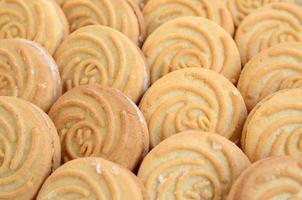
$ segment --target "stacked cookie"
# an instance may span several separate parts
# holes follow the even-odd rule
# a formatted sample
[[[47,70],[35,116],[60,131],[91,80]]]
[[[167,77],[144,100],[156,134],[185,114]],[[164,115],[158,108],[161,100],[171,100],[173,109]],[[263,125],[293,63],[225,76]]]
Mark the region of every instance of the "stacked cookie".
[[[290,200],[302,199],[302,12],[299,1],[289,0],[266,1],[260,0],[9,0],[0,2],[0,108],[0,200],[72,200],[76,199],[89,200],[247,200]]]

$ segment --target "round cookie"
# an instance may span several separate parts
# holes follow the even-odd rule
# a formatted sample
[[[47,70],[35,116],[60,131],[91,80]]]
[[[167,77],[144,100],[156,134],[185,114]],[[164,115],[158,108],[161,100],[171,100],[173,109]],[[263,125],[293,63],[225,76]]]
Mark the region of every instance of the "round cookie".
[[[140,108],[146,119],[150,136],[151,147],[154,147],[164,139],[176,133],[187,130],[200,130],[210,132],[216,132],[235,142],[239,141],[242,127],[247,114],[246,108],[243,99],[235,86],[221,75],[210,70],[195,68],[185,68],[187,69],[178,70],[167,75],[160,79],[150,87],[140,102]]]
[[[94,26],[89,26],[79,29],[67,37],[57,50],[54,57],[58,65],[62,80],[63,88],[63,92],[65,92],[76,86],[96,83],[102,85],[116,88],[122,91],[135,102],[138,102],[141,96],[145,91],[149,84],[149,75],[145,60],[140,50],[125,36],[121,33],[111,28],[103,26],[96,25]]]
[[[108,26],[117,30],[123,33],[127,36],[134,42],[139,45],[144,41],[145,29],[144,23],[143,16],[138,6],[133,3],[130,3],[129,0],[65,0],[62,8],[65,14],[70,25],[70,31],[72,32],[82,27],[90,25],[101,25]]]
[[[144,117],[135,104],[123,94],[117,90],[112,88],[103,87],[95,85],[87,85],[74,88],[60,97],[50,110],[49,115],[53,121],[59,133],[62,149],[62,157],[65,162],[72,159],[91,156],[98,157],[102,157],[112,161],[132,170],[136,169],[142,159],[147,153],[149,149],[149,138],[147,126]]]
[[[268,4],[275,2],[294,2],[294,0],[224,0],[233,18],[233,20],[236,26],[239,26],[243,19],[251,13],[255,11],[257,9]],[[223,0],[219,0],[221,1]]]
[[[289,42],[291,43],[283,43],[272,47],[268,49],[264,50],[254,57],[246,64],[242,72],[238,82],[238,88],[242,95],[244,99],[247,106],[248,110],[250,110],[261,100],[267,96],[275,92],[283,89],[298,88],[302,87],[302,43]]]
[[[243,171],[250,166],[250,162],[244,154],[236,145],[225,138],[216,134],[197,131],[187,131],[173,136],[165,140],[151,151],[144,159],[138,172],[138,176],[142,181],[147,191],[150,200],[163,199],[167,199],[171,200],[178,199],[186,200],[195,199],[225,199],[229,191],[232,184]]]
[[[0,182],[0,199],[5,200],[23,200],[34,199],[43,182],[52,171],[60,165],[60,142],[55,128],[50,119],[37,107],[23,100],[13,97],[1,97],[0,100]]]
[[[294,41],[302,41],[302,9],[300,6],[290,3],[273,3],[262,7],[258,9],[245,18],[240,25],[236,33],[235,39],[241,56],[242,65],[246,63],[253,57],[263,50],[276,45],[280,43]]]
[[[227,200],[271,200],[275,199],[278,200],[298,200],[302,198],[302,186],[301,188],[302,180],[302,162],[301,158],[297,159],[285,156],[279,157],[274,157],[262,160],[255,163],[241,174],[232,187],[229,195]]]
[[[242,135],[242,148],[251,161],[255,161],[267,157],[281,155],[290,155],[296,157],[302,156],[302,89],[291,89],[289,90],[282,90],[264,99],[259,103],[256,106],[249,115],[245,123]]]
[[[231,36],[218,25],[214,22],[200,17],[181,17],[165,23],[154,31],[147,39],[144,44],[142,49],[144,53],[150,68],[151,82],[153,83],[161,77],[170,72],[184,68],[197,67],[210,69],[220,73],[230,80],[233,84],[237,82],[241,70],[240,57],[237,47]]]
[[[61,81],[57,66],[51,56],[39,45],[33,42],[21,39],[5,39],[0,41],[0,96],[15,96],[31,102],[43,109],[44,111],[48,111],[50,107],[61,94]]]
[[[89,158],[81,158],[66,163],[57,169],[46,181],[43,185],[37,197],[37,200],[62,199],[67,200],[81,199],[90,200],[100,199],[105,200],[109,199],[132,200],[147,200],[143,186],[134,174],[114,163],[100,158],[91,157]]]
[[[0,32],[0,39],[22,38],[26,39],[31,40],[41,45],[52,55],[56,49],[61,42],[64,37],[68,34],[68,25],[65,17],[62,11],[59,7],[54,1],[44,0],[19,0],[17,1],[0,1],[0,10],[1,16],[0,25],[1,23]]]
[[[195,16],[207,18],[213,21],[225,29],[229,33],[233,36],[234,30],[234,26],[231,15],[228,10],[225,4],[219,0],[188,0],[184,1],[176,0],[149,0],[143,9],[143,13],[146,25],[146,31],[148,35],[154,31],[158,27],[166,22],[179,17],[188,16]]]

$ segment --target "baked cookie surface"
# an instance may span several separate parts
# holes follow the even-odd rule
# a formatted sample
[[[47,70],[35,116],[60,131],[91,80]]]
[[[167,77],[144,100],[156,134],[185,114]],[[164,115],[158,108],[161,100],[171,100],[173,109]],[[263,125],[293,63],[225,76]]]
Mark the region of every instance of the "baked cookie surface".
[[[197,131],[188,131],[173,136],[165,140],[151,151],[145,158],[138,172],[138,176],[142,181],[147,191],[149,200],[164,199],[172,200],[177,199],[187,200],[194,199],[225,199],[229,191],[232,184],[245,168],[250,167],[250,162],[244,154],[236,145],[225,138],[216,134]]]
[[[251,110],[259,101],[268,96],[280,90],[286,89],[297,88],[302,87],[302,43],[290,42],[292,43],[283,43],[275,46],[268,49],[264,50],[249,61],[245,66],[240,76],[237,86],[243,97],[247,106],[248,110]]]
[[[151,83],[154,83],[158,79],[168,73],[184,68],[197,67],[210,69],[220,73],[230,80],[233,84],[237,82],[241,70],[240,57],[238,50],[235,43],[230,35],[215,23],[209,20],[199,17],[180,17],[164,24],[155,30],[146,40],[142,49],[150,69]]]
[[[0,199],[5,200],[23,200],[34,199],[39,189],[46,178],[54,169],[60,165],[60,145],[58,136],[55,128],[50,119],[37,107],[23,100],[13,97],[1,97],[0,100],[0,182]]]
[[[46,181],[43,185],[38,195],[37,200],[61,199],[68,200],[80,199],[91,200],[100,199],[105,200],[109,199],[132,200],[148,200],[145,197],[145,191],[142,185],[134,174],[122,167],[116,164],[101,158],[89,157],[91,158],[80,158],[66,163],[57,169]]]
[[[257,9],[268,4],[276,2],[289,2],[291,3],[295,1],[293,0],[219,0],[221,1],[225,1],[225,3],[233,18],[233,20],[236,26],[239,26],[242,21],[247,16],[251,13],[255,11]]]
[[[266,98],[259,102],[249,115],[245,123],[242,135],[242,148],[251,161],[255,161],[269,156],[288,155],[295,157],[302,156],[302,103],[302,89],[292,89],[288,90],[282,90]]]
[[[138,6],[133,3],[130,3],[129,0],[65,0],[62,8],[65,14],[70,25],[70,31],[72,32],[82,27],[90,25],[101,25],[108,26],[117,30],[121,32],[127,36],[135,43],[139,45],[143,42],[145,33],[145,27],[144,23],[143,16]]]
[[[216,132],[235,142],[238,142],[243,124],[247,113],[243,99],[235,86],[221,75],[213,71],[199,68],[186,68],[171,73],[158,80],[147,90],[140,103],[140,109],[144,115],[147,122],[150,136],[151,147],[154,147],[164,139],[176,133],[187,130],[200,130],[210,132]]]
[[[0,4],[1,22],[0,35],[0,39],[22,38],[26,39],[31,40],[41,45],[52,55],[56,49],[63,39],[68,33],[68,25],[65,17],[62,11],[59,7],[54,1],[44,0],[16,0],[14,1],[1,1]]]
[[[225,4],[220,0],[185,0],[187,1],[173,0],[168,1],[166,0],[149,0],[143,9],[143,13],[145,20],[147,36],[151,33],[158,27],[166,22],[179,17],[188,16],[192,16],[203,17],[209,19],[213,21],[222,27],[232,36],[234,32],[234,26],[231,15],[228,10]]]
[[[61,81],[57,65],[50,55],[38,44],[24,39],[6,39],[4,40],[0,40],[0,96],[15,96],[31,102],[33,103],[45,111],[48,111],[50,107],[61,94]]]
[[[302,163],[301,159],[295,159],[290,157],[284,156],[279,157],[272,157],[267,159],[261,160],[255,163],[241,174],[239,178],[235,182],[231,190],[227,200],[266,200],[271,199],[282,200],[286,200],[290,199],[297,200],[302,198],[302,189],[301,185],[302,173]]]
[[[102,157],[119,164],[131,170],[136,169],[143,158],[149,150],[149,137],[146,123],[142,114],[133,102],[116,89],[92,85],[88,85],[75,88],[61,96],[51,109],[49,115],[57,128],[61,141],[62,151],[62,155],[64,162],[77,158],[90,156],[97,157]]]
[[[243,65],[249,61],[253,57],[263,50],[276,45],[280,43],[293,41],[300,42],[302,41],[302,7],[291,3],[272,3],[258,9],[245,18],[240,25],[237,30],[235,39],[241,56],[241,61]]]
[[[79,29],[67,37],[57,50],[54,57],[58,65],[62,80],[63,88],[63,93],[74,87],[89,84],[99,84],[105,86],[115,87],[123,92],[135,102],[138,102],[141,96],[145,91],[149,84],[149,75],[147,65],[141,52],[128,38],[119,32],[111,28],[97,25],[95,26],[89,26]]]

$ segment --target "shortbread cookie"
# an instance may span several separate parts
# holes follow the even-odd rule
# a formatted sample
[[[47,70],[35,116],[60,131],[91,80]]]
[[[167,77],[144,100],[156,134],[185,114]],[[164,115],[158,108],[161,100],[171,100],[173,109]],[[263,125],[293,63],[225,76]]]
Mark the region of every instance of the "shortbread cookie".
[[[209,20],[199,17],[182,17],[170,21],[164,24],[154,31],[147,39],[143,46],[143,51],[146,57],[149,67],[150,65],[151,81],[152,83],[169,72],[184,68],[195,67],[206,68],[220,73],[230,80],[233,84],[237,82],[241,70],[240,57],[237,47],[230,35],[215,23]]]
[[[293,88],[298,88],[302,87],[302,43],[297,43],[293,42],[291,43],[285,43],[277,45],[268,49],[264,50],[256,56],[249,61],[245,66],[242,72],[238,83],[238,87],[244,99],[247,106],[248,110],[250,110],[261,100],[267,96],[279,90]]]
[[[262,160],[255,163],[241,174],[232,187],[229,195],[227,200],[297,200],[302,199],[302,186],[301,188],[302,180],[302,159],[296,159],[289,157],[283,156],[281,157],[274,157]]]
[[[142,181],[147,191],[149,200],[166,199],[173,200],[180,199],[184,200],[197,199],[216,199],[218,200],[226,198],[232,184],[243,171],[250,166],[250,162],[244,154],[236,145],[225,138],[216,134],[197,131],[187,131],[173,136],[165,140],[151,151],[144,159],[138,172],[138,176]]]
[[[256,106],[249,115],[245,124],[242,135],[242,148],[250,159],[251,161],[255,161],[267,157],[281,155],[289,155],[297,157],[302,156],[302,89],[293,89],[289,90],[282,90],[266,98],[256,105]]]
[[[123,33],[127,36],[134,42],[139,45],[143,42],[145,33],[145,27],[144,23],[143,16],[138,6],[137,7],[134,3],[130,3],[129,0],[65,0],[62,8],[69,22],[70,26],[70,31],[72,32],[82,27],[89,25],[102,25],[111,27]]]
[[[295,1],[293,0],[224,0],[230,12],[232,14],[233,20],[236,26],[240,26],[239,25],[246,16],[253,12],[257,9],[268,4],[275,2],[289,2],[291,3]],[[224,1],[223,0],[219,0],[222,1]]]
[[[149,76],[147,67],[142,53],[128,38],[119,32],[111,28],[103,26],[88,26],[80,29],[68,36],[60,46],[55,55],[55,59],[58,65],[60,71],[63,84],[63,90],[64,92],[76,86],[90,84],[98,84],[116,88],[122,91],[135,102],[138,102],[141,96],[145,91],[149,84]]]
[[[146,31],[148,35],[152,32],[158,27],[166,22],[179,17],[188,16],[197,16],[207,18],[215,22],[222,27],[229,33],[233,36],[234,30],[234,25],[232,19],[232,17],[223,1],[219,0],[187,0],[183,1],[175,0],[149,0],[143,9],[143,13],[146,25]]]
[[[61,94],[61,84],[59,72],[56,64],[50,55],[39,45],[30,41],[19,39],[6,39],[4,40],[0,40],[0,96],[15,96],[31,102],[43,109],[44,111],[48,111],[50,107]]]
[[[85,85],[71,90],[58,99],[58,100],[50,110],[49,115],[55,123],[61,140],[62,150],[62,157],[65,162],[72,159],[91,156],[98,157],[102,157],[117,163],[131,170],[136,168],[149,149],[149,137],[146,123],[142,114],[134,103],[123,94],[117,90],[112,88],[103,87],[95,85]]]
[[[140,108],[146,119],[148,126],[150,136],[151,146],[153,147],[159,143],[164,139],[176,133],[187,130],[200,130],[210,132],[216,132],[235,142],[239,141],[242,127],[247,113],[244,101],[239,92],[229,81],[219,74],[210,70],[195,68],[185,68],[187,69],[178,70],[167,75],[160,79],[154,84],[149,89],[144,96],[140,104]]]
[[[81,158],[66,163],[57,169],[46,181],[43,185],[38,195],[37,200],[52,200],[56,199],[73,200],[77,199],[94,200],[107,200],[111,199],[128,200],[147,200],[145,191],[141,183],[136,176],[126,169],[114,163],[100,158],[91,157],[89,158]]]
[[[0,100],[0,162],[0,200],[25,200],[34,199],[39,189],[46,178],[51,172],[60,165],[60,145],[58,136],[55,128],[51,121],[44,112],[32,104],[20,99],[13,97],[1,97]]]
[[[291,3],[273,3],[265,6],[255,11],[244,19],[237,30],[235,39],[238,46],[239,52],[240,50],[242,64],[244,64],[261,51],[268,48],[276,45],[280,43],[292,41],[302,41],[302,7]]]
[[[65,17],[62,11],[59,7],[54,1],[46,0],[17,0],[13,1],[0,1],[0,10],[1,16],[0,25],[1,23],[0,32],[0,39],[23,38],[36,42],[40,44],[52,55],[56,49],[61,42],[64,37],[68,34],[68,25]]]

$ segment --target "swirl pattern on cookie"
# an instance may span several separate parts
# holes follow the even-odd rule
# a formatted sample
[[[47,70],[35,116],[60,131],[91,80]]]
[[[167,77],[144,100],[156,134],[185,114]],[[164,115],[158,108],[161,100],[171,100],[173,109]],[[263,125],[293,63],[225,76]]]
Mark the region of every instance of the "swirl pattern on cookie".
[[[32,104],[14,97],[1,97],[0,100],[0,180],[0,199],[5,200],[23,200],[34,199],[39,189],[46,178],[60,163],[60,148],[59,139],[55,128],[50,119],[38,108]]]
[[[268,49],[264,50],[256,56],[249,61],[245,66],[240,76],[238,83],[238,88],[242,95],[244,99],[247,106],[248,110],[250,110],[261,100],[267,96],[281,90],[285,89],[298,88],[302,87],[302,43],[291,42],[293,43],[285,43],[277,45]]]
[[[243,99],[237,89],[229,81],[219,74],[210,70],[195,68],[187,68],[170,73],[159,80],[151,86],[142,99],[140,104],[140,108],[148,124],[151,146],[153,147],[159,143],[164,139],[176,133],[187,130],[200,130],[210,132],[216,132],[235,142],[238,142],[243,124],[247,113]]]
[[[19,39],[7,39],[3,40],[0,40],[0,96],[15,96],[31,102],[43,109],[44,111],[48,111],[50,107],[59,96],[61,93],[61,84],[60,77],[56,63],[48,53],[39,45],[30,41]]]
[[[64,162],[81,157],[86,157],[91,156],[98,157],[102,157],[117,163],[132,170],[136,168],[149,149],[149,138],[146,123],[141,113],[134,103],[124,95],[116,89],[92,85],[88,85],[75,88],[66,93],[61,97],[58,100],[50,110],[49,115],[57,128],[61,140],[62,150],[62,155]]]
[[[290,3],[271,3],[255,11],[245,18],[240,25],[236,33],[235,39],[240,52],[242,64],[246,63],[253,57],[263,50],[281,43],[294,41],[298,42],[302,41],[302,9],[300,6]]]
[[[143,42],[145,33],[145,27],[144,23],[143,16],[138,6],[128,0],[65,0],[62,8],[65,14],[70,25],[70,31],[72,32],[82,27],[90,25],[101,25],[108,26],[117,30],[123,33],[127,36],[134,42],[139,45]]]
[[[138,176],[142,181],[147,191],[149,200],[164,199],[172,200],[177,199],[187,200],[196,199],[206,200],[211,199],[216,200],[225,199],[229,191],[232,184],[241,173],[245,169],[250,165],[250,161],[236,145],[220,135],[211,133],[196,131],[186,131],[173,136],[165,140],[151,151],[144,159],[138,172]]]
[[[68,25],[65,17],[62,11],[59,7],[54,1],[44,0],[13,0],[9,1],[0,1],[0,11],[1,15],[0,26],[0,39],[22,38],[26,39],[31,40],[41,45],[52,55],[56,49],[61,42],[64,37],[68,34]]]
[[[119,200],[147,200],[145,197],[145,191],[142,185],[134,174],[116,164],[101,158],[90,157],[88,158],[81,158],[66,163],[57,169],[46,181],[43,185],[38,195],[37,200],[62,199],[66,200],[83,199],[89,200],[96,199],[104,200],[108,199]]]
[[[234,25],[232,19],[232,17],[224,3],[219,0],[189,0],[185,1],[179,0],[149,0],[145,6],[143,10],[143,14],[145,19],[146,27],[146,31],[148,35],[152,32],[158,27],[166,22],[179,17],[188,16],[194,16],[203,17],[209,19],[213,21],[225,29],[229,33],[233,36],[234,30]]]
[[[241,70],[240,57],[237,47],[230,35],[215,23],[209,20],[199,17],[182,17],[170,21],[157,28],[147,39],[142,48],[150,68],[151,82],[153,83],[162,76],[176,70],[193,67],[207,68],[220,73],[230,80],[233,84],[237,82]]]
[[[302,198],[302,162],[301,158],[297,159],[287,156],[283,156],[279,157],[273,157],[266,159],[261,160],[255,163],[241,174],[239,178],[235,182],[231,189],[229,196],[226,200],[266,200],[270,199],[283,200],[298,200]]]
[[[137,103],[141,96],[147,88],[149,84],[149,76],[147,67],[143,56],[139,49],[126,37],[119,32],[111,28],[103,26],[88,26],[80,29],[68,36],[60,46],[54,56],[59,68],[62,80],[63,88],[63,92],[65,92],[76,86],[90,84],[98,84],[117,88],[123,92],[134,101]]]
[[[252,162],[266,157],[282,155],[289,155],[294,157],[298,157],[302,155],[302,89],[291,89],[289,90],[282,90],[264,99],[259,103],[256,106],[249,115],[245,123],[242,135],[242,148],[250,159]]]
[[[227,7],[232,15],[233,19],[234,22],[236,26],[239,26],[240,24],[246,16],[253,12],[257,9],[268,4],[276,2],[289,2],[291,3],[295,1],[293,0],[225,0]]]

